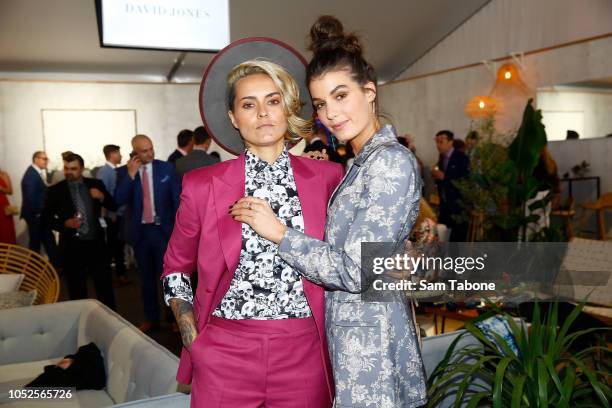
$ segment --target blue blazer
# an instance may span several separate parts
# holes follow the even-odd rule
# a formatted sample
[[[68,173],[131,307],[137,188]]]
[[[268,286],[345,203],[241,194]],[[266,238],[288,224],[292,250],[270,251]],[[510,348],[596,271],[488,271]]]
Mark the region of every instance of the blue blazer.
[[[116,169],[107,164],[106,164],[99,168],[96,174],[96,178],[102,181],[104,185],[109,193],[114,194],[116,187],[117,177],[117,173]]]
[[[175,215],[178,208],[180,191],[180,185],[176,176],[174,166],[170,163],[158,160],[154,160],[152,164],[153,172],[153,184],[155,211],[160,220],[162,229],[169,240],[174,225]],[[130,232],[126,238],[127,242],[133,245],[138,243],[142,238],[142,219],[143,205],[142,186],[139,172],[132,181],[127,172],[127,166],[121,166],[117,171],[117,184],[114,198],[118,205],[127,205],[126,220]]]
[[[458,203],[461,197],[459,191],[453,182],[469,176],[469,171],[470,161],[466,154],[456,149],[455,149],[449,159],[445,173],[444,179],[436,181],[438,188],[440,198],[439,215],[439,222],[452,225],[455,223],[450,216],[462,213],[462,209]],[[440,158],[438,165],[441,170],[443,167],[442,158]]]
[[[21,182],[22,196],[21,218],[30,221],[40,216],[43,210],[47,188],[40,175],[31,164],[24,174]]]

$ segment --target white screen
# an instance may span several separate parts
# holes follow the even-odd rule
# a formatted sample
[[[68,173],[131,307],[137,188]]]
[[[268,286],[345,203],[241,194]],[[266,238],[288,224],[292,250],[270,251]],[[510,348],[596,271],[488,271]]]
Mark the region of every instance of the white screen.
[[[103,45],[126,47],[213,51],[217,51],[229,44],[229,9],[228,0],[101,0],[103,35]]]

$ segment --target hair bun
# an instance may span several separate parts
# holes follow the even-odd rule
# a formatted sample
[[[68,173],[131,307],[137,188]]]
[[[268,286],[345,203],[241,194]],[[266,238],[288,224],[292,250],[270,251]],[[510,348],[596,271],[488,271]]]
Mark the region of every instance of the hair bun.
[[[361,56],[362,48],[358,37],[353,34],[345,35],[342,23],[336,18],[329,15],[325,15],[318,18],[311,28],[310,33],[310,42],[308,49],[316,54],[323,51],[341,50]]]

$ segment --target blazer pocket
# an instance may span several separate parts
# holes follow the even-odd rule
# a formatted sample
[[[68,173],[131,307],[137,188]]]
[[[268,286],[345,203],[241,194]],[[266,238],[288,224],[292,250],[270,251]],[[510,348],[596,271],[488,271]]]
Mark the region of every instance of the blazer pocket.
[[[346,327],[378,327],[380,326],[380,322],[376,319],[367,319],[365,320],[339,320],[334,322],[335,326]]]

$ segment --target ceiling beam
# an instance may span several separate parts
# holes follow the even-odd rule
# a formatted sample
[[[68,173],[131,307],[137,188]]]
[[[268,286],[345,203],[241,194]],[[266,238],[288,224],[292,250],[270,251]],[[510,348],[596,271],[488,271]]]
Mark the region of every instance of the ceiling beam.
[[[184,52],[180,52],[177,58],[175,58],[174,63],[170,70],[166,76],[167,82],[171,82],[179,68],[184,64],[184,61],[188,53]]]

